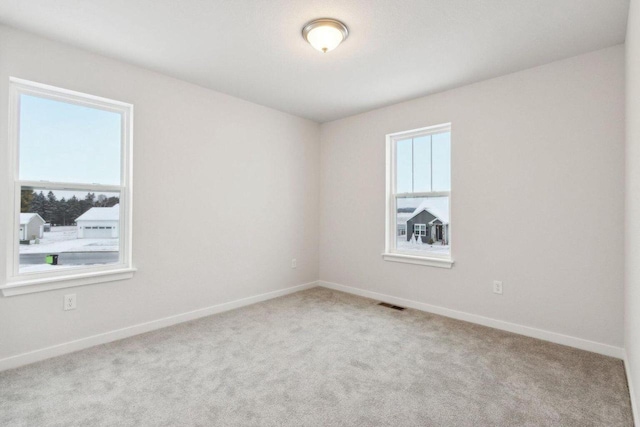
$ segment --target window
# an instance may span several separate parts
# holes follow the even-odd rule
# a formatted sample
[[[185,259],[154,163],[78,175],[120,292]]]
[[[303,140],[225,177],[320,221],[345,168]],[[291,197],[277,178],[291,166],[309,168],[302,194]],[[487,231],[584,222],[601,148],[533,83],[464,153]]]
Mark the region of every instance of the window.
[[[386,246],[383,255],[385,260],[450,268],[453,263],[451,256],[451,234],[450,211],[451,185],[451,124],[446,124],[415,130],[387,135],[387,199]],[[404,234],[396,231],[406,229]]]
[[[9,125],[12,173],[15,195],[10,235],[14,235],[14,250],[10,253],[7,280],[1,287],[4,294],[9,295],[130,278],[134,271],[131,261],[131,151],[132,105],[18,79],[10,78],[10,116]],[[86,225],[95,221],[119,229],[121,233],[110,233],[104,226]]]

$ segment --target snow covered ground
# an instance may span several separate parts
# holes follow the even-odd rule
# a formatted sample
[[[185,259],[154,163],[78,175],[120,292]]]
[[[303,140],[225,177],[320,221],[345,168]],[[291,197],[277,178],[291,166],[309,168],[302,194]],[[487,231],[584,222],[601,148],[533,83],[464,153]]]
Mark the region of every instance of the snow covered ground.
[[[445,255],[449,253],[449,245],[444,245],[437,243],[431,245],[423,243],[416,243],[406,240],[406,236],[398,236],[396,244],[396,249],[402,251],[415,252],[421,255],[425,253],[425,252],[441,254]]]
[[[119,251],[119,239],[77,239],[77,226],[65,226],[63,227],[52,227],[50,232],[45,232],[42,239],[40,239],[39,244],[35,244],[33,240],[31,245],[20,245],[20,254],[58,253],[63,252],[85,252],[108,251]]]

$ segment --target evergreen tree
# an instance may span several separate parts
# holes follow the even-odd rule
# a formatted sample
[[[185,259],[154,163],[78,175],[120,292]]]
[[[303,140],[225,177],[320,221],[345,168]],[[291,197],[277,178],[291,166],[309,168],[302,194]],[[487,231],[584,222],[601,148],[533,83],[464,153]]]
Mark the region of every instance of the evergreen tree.
[[[59,201],[57,202],[56,211],[56,223],[65,226],[70,223],[69,219],[68,210],[68,203],[64,197]]]
[[[111,207],[119,203],[119,197],[111,196],[112,197],[107,197],[107,196],[103,194],[99,194],[95,199],[93,203],[94,208],[95,207]]]
[[[106,201],[106,207],[112,207],[119,203],[119,197],[109,197]]]
[[[45,213],[45,208],[46,198],[41,190],[39,193],[34,193],[29,209],[29,212],[36,213],[40,215],[46,222]]]
[[[59,223],[56,218],[58,203],[57,197],[55,195],[52,191],[48,191],[47,198],[44,205],[44,212],[45,216],[43,217],[45,221],[53,225]]]
[[[84,197],[86,198],[80,202],[81,206],[81,214],[87,211],[93,207],[94,207],[95,199],[95,194],[93,193],[86,193],[88,194]]]
[[[22,189],[21,192],[21,208],[20,212],[24,213],[31,212],[30,210],[35,194],[32,190],[28,189]]]
[[[106,207],[107,196],[103,195],[105,194],[101,194],[99,195],[98,195],[96,203],[95,201],[95,206],[98,207]]]
[[[75,195],[67,201],[68,206],[68,215],[70,224],[75,223],[76,219],[83,213],[82,210],[81,203]]]
[[[53,225],[73,225],[78,217],[93,207],[112,207],[119,203],[119,197],[112,196],[108,197],[102,193],[96,197],[95,193],[87,193],[84,199],[80,200],[74,195],[69,199],[63,198],[58,200],[56,195],[53,191],[49,191],[45,197],[42,191],[37,193],[29,190],[23,190],[21,194],[21,212],[30,212],[37,213],[47,222]]]

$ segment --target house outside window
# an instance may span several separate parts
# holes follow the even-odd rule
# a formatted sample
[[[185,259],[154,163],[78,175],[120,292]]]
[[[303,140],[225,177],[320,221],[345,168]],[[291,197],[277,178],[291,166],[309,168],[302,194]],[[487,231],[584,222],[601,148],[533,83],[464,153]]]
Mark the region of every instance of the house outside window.
[[[383,256],[385,260],[449,268],[454,264],[451,255],[451,217],[450,213],[451,189],[451,124],[444,124],[415,130],[390,134],[386,138],[387,161],[386,200],[387,205],[385,250]],[[397,232],[402,226],[406,231],[405,236]]]
[[[11,78],[9,132],[11,174],[15,193],[10,236],[14,236],[13,250],[9,253],[6,279],[0,285],[4,296],[130,278],[133,274],[131,242],[132,193],[131,188],[132,169],[131,142],[133,105],[19,79]]]

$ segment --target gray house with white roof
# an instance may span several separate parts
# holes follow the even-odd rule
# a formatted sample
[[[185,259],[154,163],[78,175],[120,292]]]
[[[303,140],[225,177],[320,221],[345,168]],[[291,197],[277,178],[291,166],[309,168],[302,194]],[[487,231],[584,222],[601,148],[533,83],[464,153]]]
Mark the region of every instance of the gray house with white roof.
[[[93,207],[76,219],[77,229],[77,235],[79,239],[98,238],[119,238],[119,215],[120,211],[119,204],[112,207]]]
[[[417,208],[414,211],[406,222],[406,235],[407,241],[411,240],[415,235],[424,243],[429,243],[430,238],[434,242],[440,242],[447,245],[449,241],[449,202],[447,198],[443,197],[437,198],[431,198],[425,201]]]
[[[28,241],[37,238],[42,238],[43,236],[45,221],[39,214],[35,213],[20,213],[19,238],[20,241]]]

